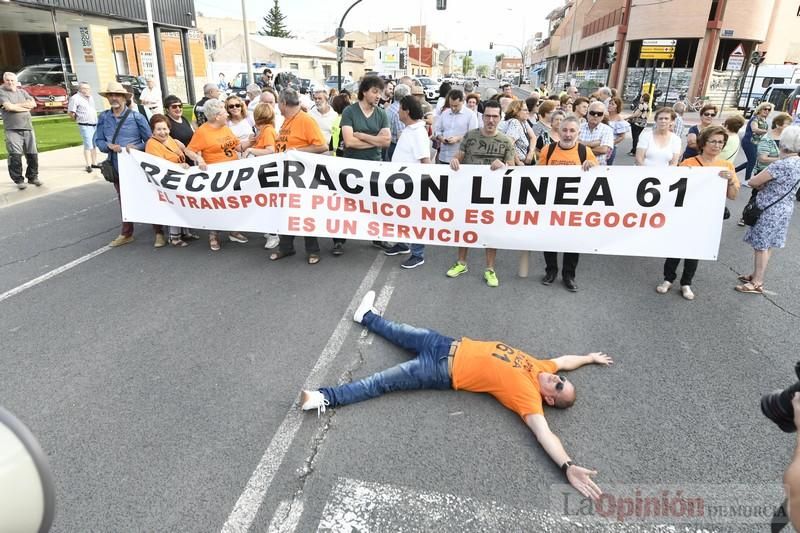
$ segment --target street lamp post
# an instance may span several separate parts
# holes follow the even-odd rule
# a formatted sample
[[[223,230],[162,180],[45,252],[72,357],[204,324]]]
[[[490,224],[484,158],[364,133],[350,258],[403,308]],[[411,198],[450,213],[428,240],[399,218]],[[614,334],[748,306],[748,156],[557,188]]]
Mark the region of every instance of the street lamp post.
[[[339,25],[336,30],[337,44],[337,81],[338,91],[341,92],[342,86],[342,75],[341,68],[344,57],[344,44],[343,39],[345,35],[343,25],[346,17],[352,9],[363,0],[357,0],[352,4],[350,5],[343,15]]]
[[[492,49],[493,45],[510,47],[515,49],[520,52],[520,61],[521,59],[520,72],[519,81],[518,85],[521,87],[523,79],[524,59],[524,55],[522,49],[514,45],[501,43],[490,43],[490,49]]]

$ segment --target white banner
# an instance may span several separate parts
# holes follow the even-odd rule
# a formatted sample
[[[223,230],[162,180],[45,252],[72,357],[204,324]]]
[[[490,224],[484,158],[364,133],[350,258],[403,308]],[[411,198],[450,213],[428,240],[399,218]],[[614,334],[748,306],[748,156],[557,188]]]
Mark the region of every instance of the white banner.
[[[204,173],[196,167],[185,169],[140,151],[119,156],[123,220],[198,228],[445,245],[505,249],[565,251],[616,255],[716,259],[719,248],[726,184],[716,168],[597,167],[585,173],[578,167],[508,167],[493,172],[485,166],[463,165],[457,173],[446,166],[363,161],[289,151],[285,153],[213,165]]]

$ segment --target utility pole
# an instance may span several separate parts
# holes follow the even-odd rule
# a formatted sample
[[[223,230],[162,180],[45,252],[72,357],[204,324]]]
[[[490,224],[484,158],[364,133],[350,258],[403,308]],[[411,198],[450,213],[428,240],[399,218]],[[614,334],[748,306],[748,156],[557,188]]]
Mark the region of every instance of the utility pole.
[[[241,0],[242,17],[243,27],[243,33],[245,49],[246,63],[246,78],[247,82],[245,86],[250,83],[255,81],[255,76],[251,77],[252,64],[251,55],[246,9],[245,0]]]

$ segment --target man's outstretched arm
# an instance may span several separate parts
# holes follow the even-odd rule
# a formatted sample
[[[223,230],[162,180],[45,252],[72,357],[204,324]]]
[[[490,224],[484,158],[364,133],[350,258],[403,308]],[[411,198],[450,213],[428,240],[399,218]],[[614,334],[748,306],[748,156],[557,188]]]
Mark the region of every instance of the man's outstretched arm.
[[[593,352],[583,356],[573,355],[563,355],[551,360],[556,363],[558,370],[565,370],[567,371],[576,369],[588,364],[597,364],[610,365],[614,363],[611,357],[604,353],[600,352]]]
[[[544,416],[539,414],[530,414],[525,416],[524,421],[532,431],[540,444],[553,461],[560,467],[571,459],[565,450],[560,440],[550,429]],[[597,472],[574,464],[567,467],[566,474],[567,479],[574,488],[583,495],[597,501],[603,493],[590,477],[597,474]]]

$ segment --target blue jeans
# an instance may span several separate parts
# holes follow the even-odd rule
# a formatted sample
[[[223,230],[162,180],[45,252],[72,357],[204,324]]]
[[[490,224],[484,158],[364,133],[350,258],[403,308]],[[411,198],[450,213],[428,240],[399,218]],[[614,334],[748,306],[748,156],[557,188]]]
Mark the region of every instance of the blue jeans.
[[[424,253],[425,245],[423,244],[411,243],[413,244],[401,243],[397,243],[397,245],[411,250],[411,254],[413,257],[424,258]]]
[[[441,335],[437,332],[390,321],[369,311],[362,322],[369,330],[383,337],[394,344],[417,353],[415,358],[366,378],[336,387],[327,387],[319,389],[332,407],[350,404],[377,397],[389,392],[401,390],[451,389],[451,380],[448,370],[448,357],[450,346],[455,339]]]
[[[740,165],[734,169],[738,172],[745,168],[745,179],[747,180],[751,178],[754,169],[757,162],[757,146],[750,141],[742,141],[741,146],[747,158],[747,162]]]

